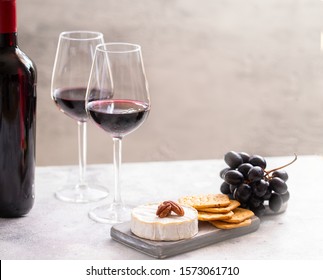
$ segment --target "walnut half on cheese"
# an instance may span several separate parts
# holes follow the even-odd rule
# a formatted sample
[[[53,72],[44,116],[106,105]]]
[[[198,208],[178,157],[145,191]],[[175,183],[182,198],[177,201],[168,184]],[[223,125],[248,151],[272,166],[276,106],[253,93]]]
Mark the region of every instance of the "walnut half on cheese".
[[[151,240],[158,241],[173,241],[190,238],[196,235],[198,231],[198,215],[197,210],[191,207],[187,206],[182,206],[185,212],[185,216],[180,216],[175,214],[171,214],[167,217],[161,218],[156,215],[156,211],[160,203],[155,203],[138,206],[132,210],[131,219],[131,232],[139,237]]]

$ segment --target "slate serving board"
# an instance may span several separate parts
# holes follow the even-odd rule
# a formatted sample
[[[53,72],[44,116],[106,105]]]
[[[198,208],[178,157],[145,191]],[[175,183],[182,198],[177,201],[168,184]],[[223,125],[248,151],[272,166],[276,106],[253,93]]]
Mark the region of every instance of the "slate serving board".
[[[110,234],[112,239],[136,250],[155,258],[162,259],[180,254],[197,249],[219,242],[244,235],[255,231],[259,228],[260,220],[257,216],[253,216],[251,225],[234,229],[225,230],[216,228],[207,222],[199,222],[199,231],[197,235],[192,238],[176,241],[152,241],[137,237],[130,230],[130,222],[114,225],[111,229]]]

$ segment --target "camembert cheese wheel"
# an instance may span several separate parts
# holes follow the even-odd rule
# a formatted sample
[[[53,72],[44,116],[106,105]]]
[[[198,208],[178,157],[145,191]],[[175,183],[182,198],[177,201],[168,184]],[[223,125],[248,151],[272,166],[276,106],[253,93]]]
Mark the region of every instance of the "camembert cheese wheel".
[[[131,219],[131,232],[139,237],[151,240],[160,241],[173,241],[190,238],[197,234],[198,230],[198,214],[197,210],[191,207],[187,206],[182,206],[185,212],[184,216],[179,216],[173,213],[167,217],[161,218],[156,215],[156,213],[159,203],[150,204],[142,205],[137,207],[132,210]]]

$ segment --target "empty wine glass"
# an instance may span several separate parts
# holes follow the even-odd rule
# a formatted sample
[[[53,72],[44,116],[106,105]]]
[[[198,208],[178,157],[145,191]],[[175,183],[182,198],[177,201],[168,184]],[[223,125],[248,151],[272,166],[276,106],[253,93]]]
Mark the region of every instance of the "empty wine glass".
[[[82,203],[96,201],[106,198],[109,193],[107,189],[99,185],[90,184],[86,182],[86,161],[87,143],[86,126],[88,117],[85,108],[85,98],[87,86],[96,46],[104,42],[102,33],[98,32],[84,31],[69,31],[60,33],[52,76],[51,91],[51,96],[60,110],[68,116],[77,121],[78,125],[79,165],[79,182],[76,184],[70,184],[57,191],[55,194],[58,199],[68,202]]]
[[[90,117],[94,122],[98,126],[112,136],[114,149],[115,188],[114,189],[114,201],[110,204],[97,207],[89,212],[89,217],[98,222],[107,223],[119,223],[130,219],[131,207],[125,204],[122,199],[119,181],[119,172],[121,164],[121,146],[123,137],[137,129],[146,119],[150,110],[150,100],[147,82],[142,57],[141,48],[139,45],[127,43],[106,43],[97,46],[89,81],[86,98],[86,108]]]

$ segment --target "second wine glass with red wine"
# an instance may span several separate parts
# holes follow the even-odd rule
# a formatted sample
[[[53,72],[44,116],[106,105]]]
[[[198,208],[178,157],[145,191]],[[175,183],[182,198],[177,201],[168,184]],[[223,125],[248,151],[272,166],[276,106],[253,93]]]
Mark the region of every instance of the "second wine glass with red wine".
[[[125,43],[105,43],[97,46],[88,86],[86,98],[86,108],[90,117],[97,126],[112,136],[114,147],[114,157],[115,177],[114,200],[111,204],[100,206],[90,211],[89,215],[93,220],[103,223],[117,223],[130,220],[130,214],[131,208],[123,202],[121,195],[119,176],[119,172],[121,164],[121,146],[123,137],[137,129],[146,119],[150,110],[150,100],[147,81],[144,69],[140,45]]]
[[[61,111],[78,123],[79,155],[79,182],[74,184],[69,184],[63,187],[55,193],[58,199],[68,202],[83,203],[101,200],[108,196],[108,190],[104,187],[86,181],[86,162],[87,142],[86,127],[88,118],[85,107],[85,98],[87,86],[96,46],[104,42],[102,33],[89,31],[69,31],[60,33],[52,76],[51,91],[51,95],[57,106]]]

